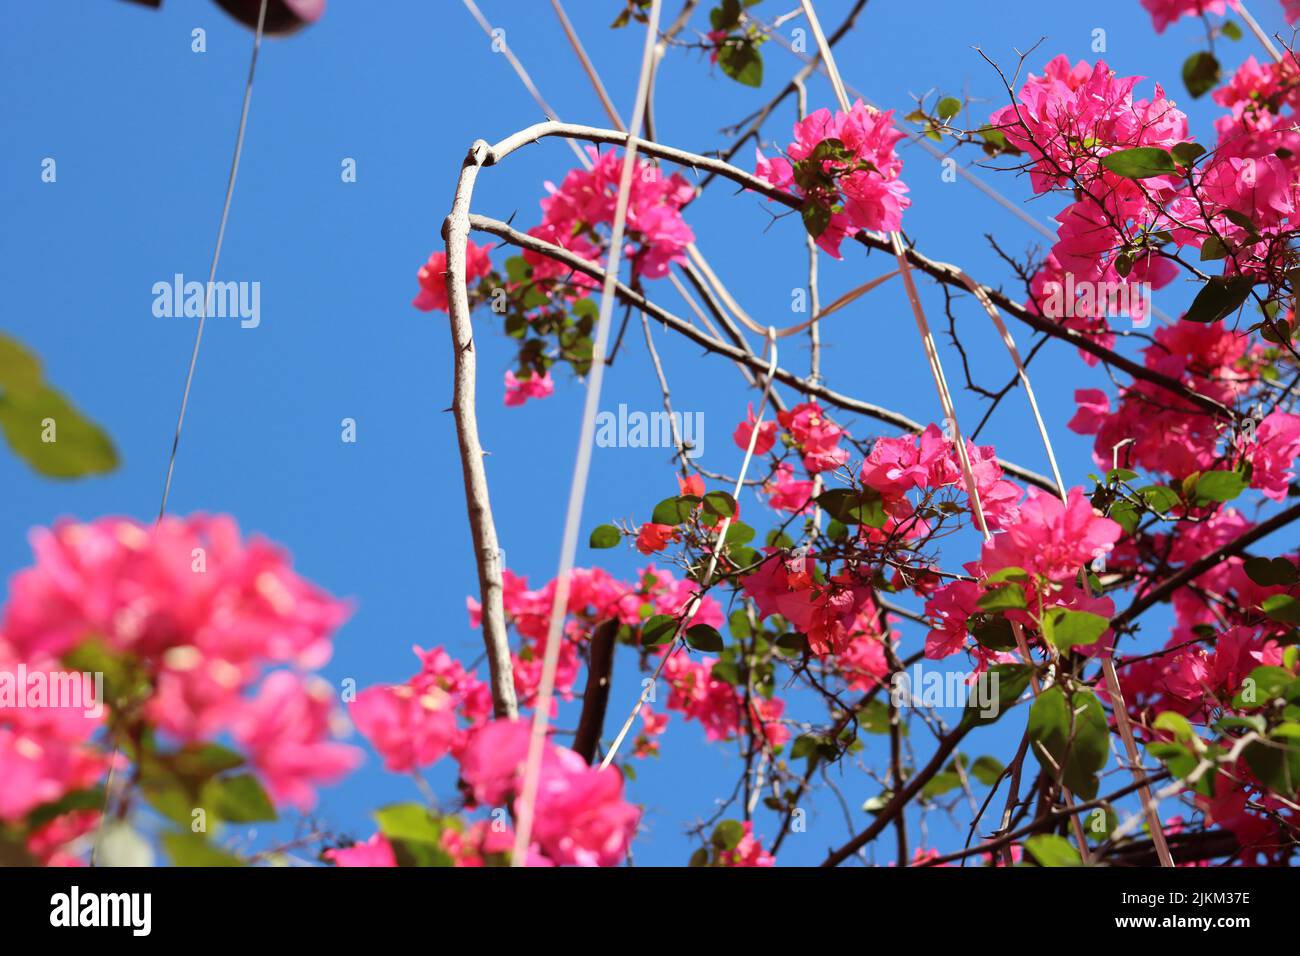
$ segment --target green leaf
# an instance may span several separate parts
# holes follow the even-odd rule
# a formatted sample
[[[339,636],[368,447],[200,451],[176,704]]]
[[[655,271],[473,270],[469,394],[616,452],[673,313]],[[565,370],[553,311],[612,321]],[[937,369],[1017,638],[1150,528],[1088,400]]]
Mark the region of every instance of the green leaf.
[[[1090,612],[1079,611],[1057,607],[1049,610],[1043,618],[1043,636],[1056,647],[1064,651],[1074,647],[1094,644],[1110,626],[1107,618]]]
[[[225,850],[211,844],[202,834],[185,832],[169,832],[162,835],[161,841],[174,865],[184,867],[234,867],[245,865],[241,859]]]
[[[441,840],[442,827],[435,820],[424,805],[412,802],[384,806],[375,812],[374,816],[381,832],[389,839],[438,844]]]
[[[1290,624],[1300,624],[1300,600],[1287,594],[1278,594],[1266,598],[1260,606],[1271,619]]]
[[[1200,252],[1200,261],[1215,261],[1224,259],[1228,255],[1228,250],[1224,243],[1217,236],[1210,236],[1205,239],[1202,245]]]
[[[989,575],[987,579],[989,584],[999,584],[1009,582],[1015,582],[1022,583],[1028,581],[1029,577],[1028,572],[1023,568],[1016,566],[1006,566]]]
[[[986,786],[993,786],[1002,774],[1005,768],[999,760],[991,756],[984,755],[978,758],[971,767],[971,773],[977,781]]]
[[[715,828],[711,837],[712,844],[719,849],[725,851],[730,851],[735,849],[743,838],[745,830],[743,824],[736,820],[728,819],[720,822]]]
[[[957,115],[960,111],[962,107],[962,103],[960,99],[953,97],[945,97],[938,102],[937,107],[937,112],[940,119],[946,121]]]
[[[815,499],[818,505],[831,517],[845,524],[864,524],[874,528],[882,528],[887,520],[884,510],[882,496],[873,489],[865,489],[861,492],[842,488],[825,491]]]
[[[1236,498],[1248,486],[1241,473],[1234,471],[1212,471],[1202,474],[1196,481],[1195,492],[1198,499],[1216,502],[1226,502]]]
[[[1185,744],[1189,743],[1195,739],[1199,739],[1189,721],[1182,715],[1174,711],[1163,711],[1155,719],[1153,727],[1158,730],[1163,730],[1173,734],[1176,739]]]
[[[28,813],[25,823],[29,829],[36,829],[67,813],[79,810],[102,810],[105,802],[103,788],[96,787],[92,789],[72,790],[56,801],[39,805]]]
[[[1180,496],[1171,488],[1164,485],[1152,485],[1140,489],[1138,493],[1149,509],[1159,514],[1164,514],[1181,502]]]
[[[1269,789],[1288,798],[1293,797],[1300,783],[1300,750],[1275,742],[1254,742],[1246,746],[1242,754],[1252,773]]]
[[[204,803],[211,806],[219,817],[233,823],[246,823],[277,820],[277,815],[274,806],[258,780],[252,774],[241,774],[234,776],[210,781],[204,789]]]
[[[1018,643],[1010,621],[1000,614],[972,616],[967,622],[967,628],[980,645],[994,651],[1004,652],[1012,650]]]
[[[686,629],[684,636],[686,643],[694,649],[706,652],[721,652],[726,648],[722,637],[716,629],[707,624],[696,624]]]
[[[978,679],[990,681],[989,688],[993,687],[992,681],[996,679],[997,705],[991,714],[987,712],[987,706],[981,708],[979,699],[982,695],[971,694],[964,712],[962,723],[968,726],[976,726],[992,724],[1020,697],[1029,684],[1034,671],[1028,664],[998,664],[989,668],[987,672]]]
[[[725,539],[725,543],[729,546],[738,546],[746,544],[755,537],[755,530],[751,527],[739,521],[734,521],[729,525]]]
[[[0,389],[7,391],[31,391],[40,387],[44,377],[40,360],[15,339],[0,332]]]
[[[869,704],[858,711],[856,716],[860,726],[869,733],[878,734],[888,733],[890,725],[889,707],[882,701],[873,699]],[[905,724],[900,724],[900,729],[906,732],[907,728]]]
[[[686,521],[690,516],[699,500],[696,496],[679,496],[665,499],[655,506],[651,519],[652,523],[672,526],[676,526]]]
[[[1243,38],[1243,34],[1239,26],[1232,20],[1225,20],[1220,29],[1222,35],[1233,41],[1237,41]]]
[[[1212,53],[1204,50],[1193,54],[1185,61],[1182,70],[1182,77],[1189,94],[1194,98],[1199,98],[1215,86],[1219,80],[1221,72],[1219,63]]]
[[[117,452],[107,434],[83,415],[61,394],[48,386],[41,386],[28,391],[6,389],[0,397],[0,426],[12,450],[40,475],[57,478],[73,478],[110,472],[118,466]]]
[[[1028,725],[1028,733],[1036,758],[1047,773],[1055,780],[1056,771],[1053,764],[1061,768],[1063,784],[1084,800],[1095,798],[1097,790],[1097,774],[1106,764],[1109,754],[1109,727],[1100,702],[1091,691],[1079,687],[1068,697],[1060,685],[1054,685],[1041,693],[1031,707]]]
[[[802,653],[808,646],[806,635],[796,632],[788,632],[779,636],[775,642],[776,646],[782,650],[798,654]]]
[[[1211,323],[1221,320],[1234,313],[1242,306],[1249,296],[1255,281],[1251,276],[1220,277],[1211,278],[1202,288],[1183,317],[1184,320],[1201,323]]]
[[[961,776],[954,770],[946,770],[933,776],[922,789],[922,798],[931,799],[958,788],[961,784]]]
[[[1254,668],[1244,680],[1233,700],[1234,709],[1255,709],[1266,706],[1274,700],[1282,698],[1284,692],[1295,678],[1289,671],[1282,667],[1263,665]]]
[[[992,588],[980,597],[977,603],[980,608],[989,611],[1001,611],[1013,609],[1023,609],[1027,608],[1025,593],[1021,586],[1015,583]]]
[[[589,541],[589,546],[594,549],[605,549],[615,547],[621,542],[622,534],[616,526],[609,524],[603,524],[592,530]]]
[[[718,63],[724,74],[743,85],[754,87],[761,87],[763,76],[763,64],[762,57],[754,41],[747,37],[741,40],[728,39],[718,51]]]
[[[643,626],[641,641],[643,646],[657,646],[672,641],[677,629],[677,620],[669,615],[657,614],[648,619]]]
[[[723,491],[714,491],[706,494],[703,499],[704,510],[710,514],[722,517],[734,517],[738,509],[737,503],[731,495]]]
[[[815,239],[820,237],[825,231],[831,219],[831,212],[829,208],[818,202],[814,198],[810,197],[805,199],[801,207],[801,215],[806,231]]]
[[[1135,180],[1176,174],[1177,170],[1171,154],[1166,150],[1155,147],[1138,147],[1111,153],[1101,158],[1101,165],[1120,176]]]
[[[1186,142],[1175,145],[1170,152],[1177,165],[1186,168],[1191,167],[1200,156],[1206,154],[1206,148],[1198,143]]]
[[[1068,840],[1056,834],[1038,834],[1026,840],[1025,849],[1040,867],[1073,867],[1082,865],[1080,854]]]
[[[1244,571],[1253,582],[1261,586],[1288,586],[1300,580],[1300,576],[1295,565],[1285,558],[1250,557],[1244,563]]]

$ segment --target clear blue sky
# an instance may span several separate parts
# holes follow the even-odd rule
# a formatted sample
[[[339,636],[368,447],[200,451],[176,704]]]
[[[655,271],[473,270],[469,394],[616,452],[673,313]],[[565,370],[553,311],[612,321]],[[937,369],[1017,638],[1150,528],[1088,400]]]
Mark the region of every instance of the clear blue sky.
[[[217,318],[208,325],[174,483],[170,510],[224,512],[291,549],[301,573],[358,605],[325,675],[362,684],[406,679],[415,667],[409,646],[443,644],[467,663],[480,657],[480,636],[466,625],[465,596],[477,590],[450,405],[451,361],[445,318],[411,309],[416,269],[437,246],[461,158],[475,138],[496,140],[542,116],[458,1],[333,2],[321,22],[294,37],[264,43],[240,175],[218,279],[261,282],[262,323],[254,330]],[[0,516],[0,574],[29,564],[28,530],[63,516],[127,515],[150,520],[157,509],[194,322],[153,317],[151,286],[180,272],[200,280],[211,255],[252,37],[208,2],[167,0],[162,11],[102,0],[4,4],[0,30],[2,232],[0,270],[8,302],[0,325],[40,353],[51,379],[114,436],[124,463],[113,476],[68,484],[43,480],[0,453],[0,481],[9,503]],[[1158,38],[1136,0],[1068,4],[1010,0],[1000,3],[872,1],[837,56],[847,78],[882,105],[908,112],[913,92],[970,93],[976,123],[1004,101],[998,80],[972,46],[1014,68],[1014,50],[1048,38],[1028,64],[1036,71],[1056,52],[1092,59],[1093,29],[1104,28],[1111,67],[1163,81],[1205,141],[1216,108],[1181,91],[1180,63],[1203,44],[1199,23],[1185,20]],[[502,407],[500,378],[512,360],[511,342],[485,320],[479,324],[480,421],[498,527],[512,568],[539,585],[554,574],[582,395],[581,384],[560,370],[555,397],[514,410]],[[796,217],[771,226],[763,202],[717,183],[688,214],[702,250],[753,315],[779,325],[790,322],[791,289],[806,282],[804,244]],[[831,386],[928,422],[941,416],[902,291],[888,286],[827,322],[824,373]],[[965,183],[943,183],[934,160],[912,147],[903,151],[913,202],[904,226],[924,251],[1010,289],[1012,277],[981,237],[991,231],[1014,253],[1040,238]],[[648,809],[637,862],[681,864],[691,852],[682,830],[733,788],[736,766],[675,714],[660,759],[642,763],[628,793]],[[764,88],[750,91],[713,72],[699,52],[671,51],[658,77],[657,114],[660,140],[700,152],[730,141],[717,133],[764,103],[799,67],[784,50],[768,44]],[[546,3],[481,2],[563,119],[606,125]],[[677,409],[705,412],[706,467],[734,473],[740,455],[728,438],[748,399],[735,368],[660,334],[658,340]],[[635,516],[675,490],[672,468],[661,449],[597,449],[583,526]],[[543,180],[559,180],[575,160],[556,139],[524,150],[480,176],[476,210],[528,227],[537,220]],[[1085,368],[1069,348],[1047,349],[1031,369],[1068,483],[1086,481],[1090,442],[1065,430],[1076,387],[1109,387],[1103,372]],[[607,28],[622,0],[571,0],[568,8],[621,112],[630,113],[642,32]],[[325,792],[316,817],[339,831],[368,836],[371,808],[416,795],[408,780],[383,772],[373,753],[352,779]],[[657,409],[660,399],[638,330],[606,380],[603,408]],[[984,434],[1006,458],[1047,470],[1021,395],[1011,396]],[[841,809],[829,795],[812,806],[809,830],[782,849],[786,863],[814,862],[847,835]],[[960,314],[965,339],[983,381],[1003,383],[1012,371],[985,318],[968,302]],[[822,261],[823,302],[887,268],[848,247],[845,262]],[[856,830],[868,819],[858,808],[877,787],[856,769],[840,780]],[[630,706],[637,684],[625,661],[614,678],[611,724]],[[971,753],[1006,751],[1022,725],[1014,720]],[[623,550],[599,556],[612,572],[628,575],[644,560]],[[1270,32],[1284,28],[1274,0],[1255,0],[1254,11]],[[787,103],[764,132],[784,145],[794,111]],[[1249,38],[1219,50],[1230,69],[1258,48]],[[1017,202],[1029,195],[1025,181],[984,173]],[[828,30],[849,7],[847,0],[820,0]],[[936,813],[931,830],[941,848],[959,838]],[[428,775],[441,795],[453,797],[448,764]],[[806,369],[807,354],[794,344],[782,354],[787,368]],[[1170,288],[1156,302],[1175,315],[1187,294]],[[958,410],[970,423],[984,406],[964,392]],[[57,184],[40,182],[42,158],[58,160]],[[359,182],[340,182],[342,158],[356,158]],[[207,53],[190,52],[192,28],[207,29]],[[340,442],[342,418],[358,421],[358,442]],[[1060,207],[1051,197],[1027,207],[1046,220]],[[833,102],[821,79],[809,91],[814,107]],[[904,652],[920,647],[921,630],[907,625]],[[878,766],[885,738],[874,738],[866,756]],[[770,840],[777,823],[766,813],[756,831]],[[681,312],[668,285],[651,291]],[[945,556],[952,565],[971,559],[974,549]],[[765,0],[765,16],[795,5]],[[955,353],[946,350],[950,378],[959,374]],[[943,298],[924,290],[934,315]],[[794,716],[816,717],[796,699]]]

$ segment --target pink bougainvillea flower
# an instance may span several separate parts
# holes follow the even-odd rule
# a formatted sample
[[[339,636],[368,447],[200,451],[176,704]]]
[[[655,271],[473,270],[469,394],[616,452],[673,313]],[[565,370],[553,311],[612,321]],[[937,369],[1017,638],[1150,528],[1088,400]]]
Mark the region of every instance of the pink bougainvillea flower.
[[[1120,525],[1096,511],[1078,487],[1071,489],[1064,504],[1056,495],[1033,488],[1020,508],[1020,521],[1013,525],[984,544],[980,563],[984,572],[990,574],[1005,567],[1019,567],[1033,574],[1040,574],[1053,581],[1070,580],[1076,575],[1080,567],[1109,552],[1122,533]]]
[[[312,808],[316,801],[315,785],[335,782],[357,766],[362,756],[360,749],[330,740],[330,722],[335,696],[328,684],[319,679],[308,679],[289,671],[277,671],[264,678],[258,696],[251,700],[234,725],[234,737],[249,755],[250,762],[260,773],[273,800],[282,805],[290,805],[304,811]]]
[[[506,406],[520,406],[530,399],[541,399],[549,397],[554,391],[554,382],[548,371],[540,374],[534,371],[524,378],[518,378],[512,369],[505,372],[505,394],[504,401]]]
[[[661,551],[678,536],[677,528],[670,525],[647,522],[641,526],[635,545],[638,551],[647,555]]]
[[[611,866],[622,861],[640,817],[640,810],[623,800],[623,777],[616,768],[591,768],[574,751],[546,742],[542,761],[533,823],[533,836],[541,852],[558,865]],[[477,803],[499,805],[520,793],[532,722],[496,720],[474,732],[462,758],[461,775]]]
[[[1250,485],[1275,501],[1281,501],[1287,496],[1290,482],[1297,476],[1291,469],[1300,453],[1300,415],[1275,410],[1264,418],[1255,429],[1254,441],[1247,440],[1243,434],[1240,446],[1245,458],[1252,466]]]
[[[795,141],[787,147],[786,157],[765,158],[760,150],[756,150],[756,175],[779,189],[795,192],[820,211],[824,224],[816,236],[818,246],[831,255],[840,259],[839,247],[845,238],[857,230],[892,231],[900,228],[903,211],[910,205],[907,186],[899,179],[903,165],[894,148],[906,135],[893,124],[893,111],[880,112],[857,100],[847,113],[819,109],[794,126]],[[805,191],[804,184],[819,183],[810,193]],[[806,223],[815,217],[805,216]]]
[[[776,440],[778,427],[775,421],[767,420],[758,425],[758,436],[754,441],[754,455],[765,455],[773,446]],[[733,434],[733,440],[740,449],[747,450],[753,433],[756,420],[751,403],[747,409],[747,419],[738,424]]]
[[[752,821],[743,821],[744,834],[734,849],[720,851],[718,855],[718,865],[726,867],[775,867],[775,858],[763,848],[760,841],[753,836]]]
[[[1141,0],[1142,6],[1151,14],[1155,31],[1161,34],[1172,23],[1184,16],[1203,16],[1210,13],[1224,15],[1226,7],[1226,0]]]
[[[381,867],[390,868],[398,866],[391,843],[382,833],[376,833],[367,840],[348,847],[341,847],[324,850],[323,857],[339,867]]]
[[[426,264],[420,267],[417,276],[421,290],[412,302],[413,306],[423,311],[449,311],[449,304],[446,278],[447,266],[446,250],[439,250],[431,254]],[[488,246],[477,246],[474,242],[466,240],[466,282],[472,289],[474,280],[487,276],[491,271]]]

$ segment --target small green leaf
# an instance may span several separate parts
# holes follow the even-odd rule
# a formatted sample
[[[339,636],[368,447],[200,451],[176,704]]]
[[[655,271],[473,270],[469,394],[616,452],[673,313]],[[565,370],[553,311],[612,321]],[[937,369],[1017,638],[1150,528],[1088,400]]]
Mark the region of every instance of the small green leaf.
[[[1220,78],[1220,64],[1211,52],[1202,51],[1193,54],[1185,61],[1182,70],[1182,77],[1189,94],[1194,98],[1199,98],[1215,86]]]
[[[1203,474],[1196,480],[1195,491],[1197,499],[1215,502],[1226,502],[1235,498],[1243,492],[1247,485],[1242,475],[1235,471],[1211,471]]]
[[[659,614],[653,616],[646,621],[642,628],[641,642],[643,646],[657,646],[668,642],[672,640],[677,630],[677,619],[667,615]]]
[[[747,37],[739,40],[728,38],[718,51],[718,63],[724,74],[743,85],[754,87],[761,87],[763,76],[763,60],[754,40]]]
[[[1300,624],[1300,600],[1287,594],[1278,594],[1266,598],[1260,606],[1271,619],[1290,624]]]
[[[1056,834],[1039,834],[1029,838],[1025,844],[1025,849],[1040,867],[1073,867],[1082,865],[1080,854],[1068,840]]]
[[[205,805],[210,805],[220,818],[233,823],[246,823],[277,820],[277,815],[274,806],[258,780],[249,773],[212,780],[205,786],[203,801]]]
[[[1093,645],[1109,627],[1108,618],[1089,612],[1056,607],[1049,610],[1045,615],[1042,622],[1044,638],[1063,651],[1075,647]]]
[[[726,648],[722,637],[716,629],[707,624],[696,624],[686,629],[684,636],[686,643],[693,648],[705,652],[721,652]]]
[[[1249,296],[1255,282],[1253,276],[1237,276],[1227,277],[1212,277],[1202,288],[1183,317],[1183,320],[1207,324],[1221,320],[1234,313],[1243,305]]]
[[[1177,165],[1186,168],[1191,167],[1200,156],[1206,153],[1206,148],[1198,143],[1186,142],[1175,145],[1170,151],[1172,156]]]
[[[1003,764],[994,757],[985,755],[978,758],[971,767],[971,773],[977,781],[986,786],[993,786],[1002,774],[1005,768]]]
[[[590,533],[589,546],[594,549],[607,549],[617,546],[622,538],[622,534],[616,526],[609,524],[601,524]]]
[[[999,611],[1027,608],[1025,593],[1021,586],[1015,583],[992,588],[980,597],[977,603],[980,608],[989,611]]]
[[[706,494],[703,499],[704,510],[710,514],[722,517],[732,517],[736,514],[738,506],[734,498],[725,491],[714,491]]]
[[[962,103],[960,99],[953,97],[945,97],[938,102],[937,107],[937,112],[940,119],[946,121],[957,115],[960,111],[962,107]]]
[[[1176,174],[1177,170],[1171,154],[1166,150],[1155,147],[1138,147],[1111,153],[1101,158],[1101,165],[1120,176],[1135,180]]]
[[[1244,563],[1244,571],[1253,582],[1261,586],[1288,586],[1300,580],[1300,576],[1295,565],[1289,560],[1283,557],[1272,558],[1262,557],[1250,557]]]
[[[1218,237],[1211,235],[1205,239],[1200,250],[1200,261],[1215,261],[1224,259],[1228,253],[1227,247]]]
[[[651,522],[657,524],[676,526],[686,521],[690,516],[700,499],[694,496],[678,496],[671,498],[665,499],[656,505],[652,513]]]
[[[719,849],[725,851],[734,850],[743,838],[745,830],[743,824],[736,820],[729,819],[721,821],[715,828],[711,838],[712,844]]]
[[[245,865],[239,857],[211,844],[202,834],[187,832],[169,832],[162,835],[162,843],[174,865],[184,867],[235,867]]]

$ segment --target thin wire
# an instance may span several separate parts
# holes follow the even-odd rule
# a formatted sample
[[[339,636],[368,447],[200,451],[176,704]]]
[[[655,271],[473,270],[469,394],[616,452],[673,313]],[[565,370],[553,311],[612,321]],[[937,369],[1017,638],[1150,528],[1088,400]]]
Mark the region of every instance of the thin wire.
[[[155,525],[160,523],[165,513],[189,396],[201,343],[203,331],[234,190],[250,106],[254,74],[264,28],[267,0],[262,0],[257,24],[244,93],[238,130],[209,277],[181,401],[177,424],[169,459],[159,512]],[[113,791],[114,776],[121,746],[115,746],[105,786],[105,796],[90,853],[90,865],[95,866],[102,833]]]
[[[542,761],[570,587],[569,579],[576,555],[578,532],[588,480],[594,435],[594,422],[600,400],[620,256],[638,144],[638,134],[644,115],[650,74],[662,0],[652,0],[631,127],[626,144],[610,242],[606,275],[602,289],[595,343],[577,454],[567,509],[563,540],[540,683],[537,696],[522,789],[517,809],[516,834],[511,866],[526,866]]]
[[[262,0],[260,8],[244,93],[238,129],[218,231],[197,329],[182,396],[173,443],[169,457],[164,485],[156,525],[165,514],[184,421],[211,298],[240,162],[250,106],[255,71],[262,38],[268,0]]]

